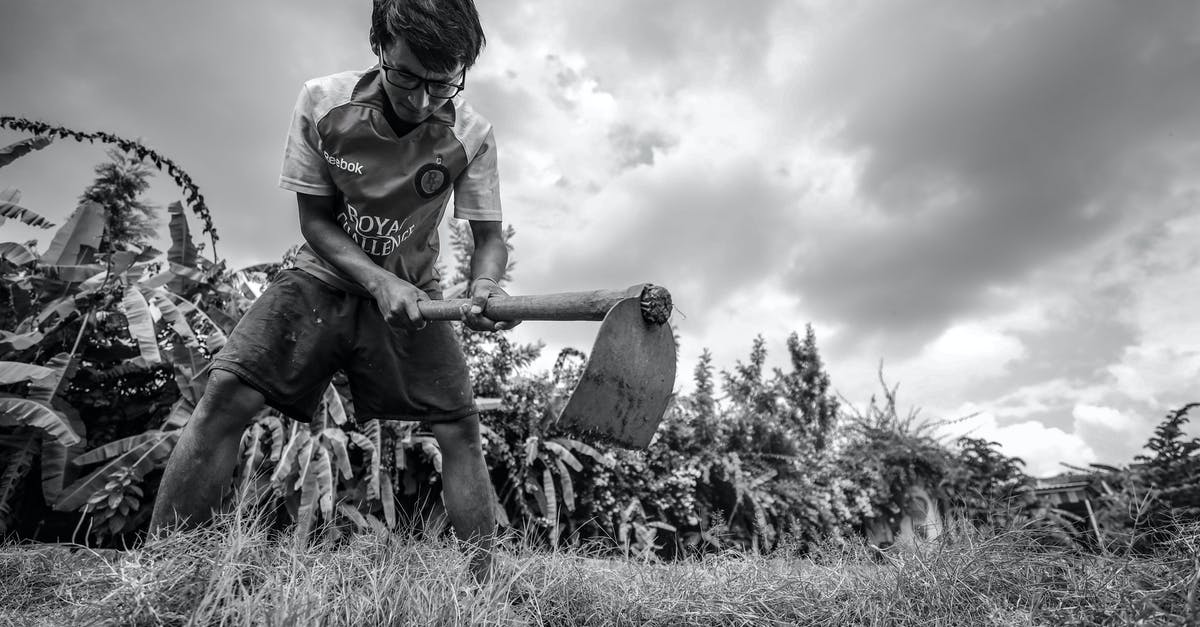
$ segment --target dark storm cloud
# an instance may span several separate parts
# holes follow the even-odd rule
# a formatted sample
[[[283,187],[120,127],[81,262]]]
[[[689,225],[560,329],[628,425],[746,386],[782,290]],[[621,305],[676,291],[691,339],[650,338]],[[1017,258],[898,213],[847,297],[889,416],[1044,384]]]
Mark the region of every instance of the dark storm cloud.
[[[785,3],[779,0],[759,0],[735,5],[722,0],[694,0],[686,2],[643,2],[635,0],[618,0],[607,2],[569,0],[561,2],[524,4],[518,11],[502,4],[493,9],[481,5],[489,28],[502,37],[516,41],[532,36],[560,40],[572,50],[584,53],[603,88],[614,90],[648,88],[681,89],[700,81],[719,81],[734,88],[737,76],[752,76],[761,73],[770,42],[765,33],[778,7]]]
[[[698,329],[716,309],[771,279],[793,238],[792,200],[771,179],[772,173],[748,161],[731,167],[683,169],[623,178],[622,191],[617,197],[601,196],[586,209],[603,213],[596,227],[589,230],[578,246],[561,246],[544,267],[524,267],[523,272],[555,290],[579,289],[578,285],[621,286],[647,281],[671,286],[676,301]]]
[[[1082,250],[1109,232],[1140,217],[1157,218],[1155,208],[1178,177],[1191,174],[1199,163],[1177,160],[1200,139],[1200,6],[1193,1],[1124,3],[1080,1],[1050,3],[971,3],[932,1],[871,5],[816,55],[824,58],[820,78],[807,85],[808,101],[840,126],[836,138],[842,150],[864,155],[858,191],[872,214],[870,224],[821,242],[801,256],[793,277],[795,288],[827,296],[814,304],[818,313],[869,334],[887,329],[911,348],[934,335],[950,321],[998,304],[989,294],[1028,277],[1033,270]]]

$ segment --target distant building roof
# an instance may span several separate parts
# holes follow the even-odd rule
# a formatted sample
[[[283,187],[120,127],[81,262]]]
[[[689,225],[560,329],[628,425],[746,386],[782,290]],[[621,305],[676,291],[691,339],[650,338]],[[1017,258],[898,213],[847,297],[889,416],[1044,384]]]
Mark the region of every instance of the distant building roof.
[[[1064,473],[1053,477],[1035,479],[1035,493],[1043,500],[1052,505],[1058,505],[1082,502],[1090,496],[1095,496],[1095,492],[1091,486],[1091,476],[1085,473]]]

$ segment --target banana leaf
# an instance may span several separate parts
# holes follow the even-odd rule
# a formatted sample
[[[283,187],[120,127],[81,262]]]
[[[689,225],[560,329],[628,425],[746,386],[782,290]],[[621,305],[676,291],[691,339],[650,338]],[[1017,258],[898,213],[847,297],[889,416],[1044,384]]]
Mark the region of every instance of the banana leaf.
[[[95,202],[88,202],[79,206],[64,225],[56,232],[47,251],[42,256],[42,264],[53,266],[71,266],[83,263],[89,249],[94,250],[98,249],[102,238],[105,226],[105,213],[102,206]]]
[[[57,315],[60,319],[64,319],[72,313],[79,310],[75,295],[69,295],[51,301],[44,306],[36,319],[36,324],[39,325],[43,324],[53,316]]]
[[[124,296],[120,304],[120,309],[127,319],[130,333],[137,344],[142,357],[148,365],[155,365],[163,363],[159,350],[156,334],[149,307],[141,292],[135,286],[128,286],[125,291]]]
[[[425,435],[419,435],[412,438],[412,443],[420,445],[421,449],[424,453],[432,462],[436,471],[440,474],[442,471],[442,454],[439,445],[434,437]]]
[[[241,296],[250,301],[256,300],[261,295],[262,289],[254,282],[250,281],[248,277],[244,271],[237,271],[232,278],[235,289]]]
[[[343,501],[338,504],[337,509],[341,514],[351,521],[361,529],[366,532],[374,532],[378,535],[387,536],[387,527],[373,515],[365,514],[365,515],[349,503]]]
[[[552,441],[575,451],[589,456],[605,467],[611,468],[616,465],[616,460],[610,453],[602,453],[593,447],[576,439],[558,437],[552,439]]]
[[[335,427],[336,428],[327,428],[322,431],[322,436],[334,458],[337,467],[344,478],[349,479],[353,477],[353,472],[348,453],[347,446],[347,436],[345,432]]]
[[[181,311],[171,300],[165,289],[157,288],[150,292],[151,300],[184,343],[187,347],[197,347],[199,343],[192,328]]]
[[[351,441],[364,452],[369,452],[371,456],[367,473],[367,499],[380,498],[381,466],[379,462],[380,457],[377,447],[373,441],[364,434],[356,432],[349,432],[348,435]]]
[[[47,364],[50,374],[30,383],[28,394],[28,398],[49,404],[54,402],[64,384],[69,382],[74,376],[78,368],[78,362],[71,354],[65,352],[55,355]]]
[[[161,431],[153,429],[111,442],[91,450],[77,458],[75,462],[77,465],[84,466],[118,458],[136,450],[149,450],[149,447],[161,447],[163,452],[169,454],[169,450],[180,434],[176,432]]]
[[[168,210],[170,217],[169,227],[172,243],[167,253],[169,262],[189,268],[193,268],[199,255],[198,250],[192,239],[184,210],[181,203],[177,201],[168,206]]]
[[[88,475],[65,489],[61,497],[54,507],[57,511],[74,511],[87,504],[88,500],[104,488],[113,474],[119,471],[127,470],[132,472],[135,480],[139,480],[152,470],[166,463],[176,443],[181,432],[152,430],[112,442],[77,457],[73,463],[82,466],[109,460]]]
[[[378,498],[381,502],[385,518],[385,522],[389,531],[396,528],[395,498],[390,473],[386,472],[382,472],[379,478]]]
[[[263,420],[263,424],[270,434],[271,438],[270,461],[277,464],[286,445],[286,440],[282,421],[276,416],[269,416]]]
[[[189,415],[199,402],[207,385],[211,363],[201,352],[198,345],[193,346],[186,343],[176,342],[172,346],[171,361],[176,382],[181,395],[181,399],[186,399],[190,406],[186,408]]]
[[[558,515],[557,506],[557,493],[552,473],[549,468],[544,468],[542,474],[542,492],[545,496],[545,507],[544,514],[551,524],[553,529],[556,527]],[[555,536],[558,534],[551,534]]]
[[[174,403],[168,416],[163,425],[163,430],[181,429],[189,420],[196,406],[197,405],[188,398],[182,397]]]
[[[347,415],[339,394],[334,386],[331,382],[326,389],[323,398],[328,416],[337,425],[344,425],[347,421]]]
[[[0,149],[0,167],[6,166],[15,160],[35,150],[39,150],[49,145],[53,141],[51,137],[44,135],[39,135],[34,137],[25,139],[6,146]]]
[[[44,430],[66,446],[70,446],[79,442],[81,438],[70,425],[64,414],[41,402],[4,394],[0,399],[0,426],[27,426],[34,427]]]
[[[559,479],[562,487],[563,501],[566,506],[568,511],[574,511],[575,507],[575,500],[573,482],[564,460],[560,458],[556,460],[556,465],[559,471]]]
[[[11,351],[24,351],[40,343],[44,338],[44,334],[38,331],[33,331],[26,333],[17,334],[0,330],[0,355]]]
[[[314,462],[317,475],[317,482],[319,493],[318,503],[324,520],[331,521],[333,516],[333,507],[335,492],[334,479],[330,457],[326,449],[319,448],[317,458]]]
[[[162,252],[152,246],[146,245],[136,252],[136,262],[150,262],[163,254]]]
[[[310,436],[308,430],[299,428],[298,423],[293,423],[291,436],[271,477],[271,481],[282,486],[287,485],[290,474],[305,440]]]
[[[241,441],[241,456],[244,460],[244,466],[243,477],[247,480],[253,476],[253,471],[263,456],[261,452],[260,439],[264,431],[260,424],[256,423],[244,432]]]
[[[314,448],[319,448],[311,437],[306,437],[297,454],[296,459],[299,466],[298,477],[294,489],[300,490],[309,473],[314,457]]]
[[[9,188],[0,191],[0,225],[8,218],[14,218],[28,225],[40,228],[51,228],[53,224],[38,214],[17,204],[21,195],[17,189]]]
[[[174,304],[182,311],[184,315],[196,315],[209,324],[212,330],[206,340],[207,347],[210,352],[215,353],[223,347],[226,341],[226,335],[222,328],[203,311],[198,308],[189,301],[169,291],[168,295],[172,297]]]
[[[524,467],[531,467],[539,454],[539,438],[536,436],[530,436],[525,440],[524,457]]]
[[[14,242],[5,242],[0,244],[0,257],[16,266],[22,266],[30,263],[38,259],[37,255],[27,247]]]
[[[9,527],[15,520],[17,514],[13,507],[19,503],[15,497],[23,485],[38,451],[39,438],[37,432],[33,430],[8,434],[0,433],[0,538],[10,531]]]
[[[315,517],[315,508],[318,498],[319,490],[316,473],[305,473],[300,478],[297,486],[300,496],[300,504],[296,517],[298,538],[306,538]]]
[[[43,265],[39,266],[47,279],[56,280],[68,284],[81,284],[91,281],[96,284],[100,284],[107,273],[105,266],[97,264],[61,265]]]
[[[43,379],[51,376],[55,373],[53,369],[42,366],[20,362],[4,361],[0,361],[0,385],[4,385],[36,379]]]
[[[57,440],[44,440],[41,449],[41,467],[43,499],[53,506],[61,500],[64,488],[76,479],[78,475],[74,459],[84,452],[86,444],[86,427],[73,408],[66,407],[62,410],[72,428],[83,438],[79,443],[67,447]]]
[[[121,275],[133,268],[137,257],[137,253],[132,251],[124,250],[113,252],[110,256],[109,254],[108,267],[109,271],[114,275]],[[142,269],[146,267],[143,264]]]
[[[543,443],[546,448],[556,454],[559,460],[565,463],[578,472],[582,472],[583,468],[582,463],[561,444],[552,440],[548,440]]]
[[[381,492],[382,488],[381,483],[382,477],[387,475],[387,471],[382,465],[382,457],[384,446],[382,423],[377,419],[373,419],[362,425],[362,430],[369,439],[371,444],[370,471],[368,482],[368,499],[373,495],[382,499]]]

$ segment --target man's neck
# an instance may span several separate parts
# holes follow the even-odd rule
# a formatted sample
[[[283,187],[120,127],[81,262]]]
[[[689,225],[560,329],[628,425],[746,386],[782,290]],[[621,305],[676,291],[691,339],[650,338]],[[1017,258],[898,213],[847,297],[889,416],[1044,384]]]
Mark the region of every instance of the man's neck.
[[[398,137],[403,137],[416,128],[419,124],[404,121],[400,119],[385,92],[382,99],[382,109],[385,119]]]

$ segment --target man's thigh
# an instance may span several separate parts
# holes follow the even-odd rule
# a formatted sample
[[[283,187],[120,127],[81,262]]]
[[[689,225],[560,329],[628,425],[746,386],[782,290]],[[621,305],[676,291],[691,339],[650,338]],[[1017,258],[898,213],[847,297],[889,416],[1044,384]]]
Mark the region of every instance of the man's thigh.
[[[349,323],[353,317],[344,310],[354,305],[345,293],[328,286],[300,270],[285,270],[280,273],[242,318],[213,362],[213,369],[229,371],[262,394],[268,404],[294,419],[308,422],[317,409],[323,393],[345,350],[343,337],[337,325]]]
[[[349,378],[358,421],[376,418],[436,422],[455,421],[476,412],[469,371],[456,333],[449,322],[431,322],[419,331],[394,330],[385,323],[377,311],[364,309],[359,314],[353,352],[344,366]]]

